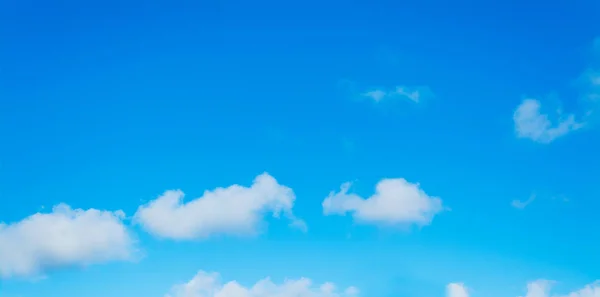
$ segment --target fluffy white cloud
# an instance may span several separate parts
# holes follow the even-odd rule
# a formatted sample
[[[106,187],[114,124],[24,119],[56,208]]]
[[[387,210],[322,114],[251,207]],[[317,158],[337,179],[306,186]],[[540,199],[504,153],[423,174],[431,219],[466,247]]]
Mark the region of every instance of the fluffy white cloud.
[[[561,297],[600,297],[600,281],[595,282],[587,285],[580,289],[569,293],[565,295],[557,295],[555,294],[551,295],[552,285],[556,282],[548,280],[540,279],[531,282],[527,284],[527,294],[523,297],[548,297],[552,296]]]
[[[513,115],[514,126],[518,137],[523,138],[528,138],[534,141],[542,143],[549,143],[557,138],[580,128],[584,125],[576,121],[575,116],[571,114],[564,116],[558,116],[556,121],[551,121],[548,114],[541,113],[541,105],[539,101],[534,99],[526,99],[518,106]]]
[[[331,214],[344,215],[350,212],[356,221],[366,223],[389,225],[409,224],[426,225],[430,224],[434,216],[443,210],[442,202],[440,198],[427,195],[418,184],[411,183],[402,178],[395,179],[383,179],[376,186],[375,193],[371,196],[365,199],[356,194],[348,193],[351,183],[344,183],[339,192],[331,192],[327,198],[322,203],[323,210],[325,215],[333,215]]]
[[[550,290],[553,283],[552,281],[540,279],[540,280],[533,281],[528,283],[527,286],[527,292],[525,296],[523,297],[548,297],[549,295]]]
[[[600,281],[596,281],[596,282],[587,285],[583,288],[579,290],[572,292],[565,296],[563,297],[600,297]]]
[[[446,289],[446,293],[447,297],[469,297],[468,290],[462,283],[451,283],[447,285]]]
[[[17,276],[24,277],[39,275],[48,269],[66,266],[85,265],[115,260],[122,260],[129,259],[133,251],[134,243],[122,221],[125,214],[121,211],[112,212],[93,209],[84,210],[80,209],[72,209],[67,205],[61,204],[54,207],[51,213],[37,213],[15,223],[10,224],[0,223],[0,276],[5,278]]]
[[[434,95],[429,88],[424,86],[411,88],[406,86],[398,86],[392,90],[374,89],[367,92],[363,93],[363,96],[370,98],[375,101],[378,102],[385,98],[393,98],[395,97],[404,98],[417,103],[425,97],[430,97]]]
[[[262,279],[250,287],[246,287],[235,281],[232,281],[222,284],[217,273],[208,273],[200,270],[188,283],[173,286],[171,291],[164,297],[346,297],[357,296],[359,292],[357,288],[353,287],[349,287],[344,290],[338,290],[333,283],[325,283],[319,286],[314,286],[310,279],[302,278],[295,280],[287,280],[280,284],[276,284],[268,278]]]
[[[184,192],[177,190],[167,191],[161,196],[145,205],[140,206],[133,219],[150,233],[163,238],[184,239],[205,238],[218,233],[236,235],[255,234],[263,220],[263,216],[267,213],[272,213],[274,217],[279,217],[281,213],[291,221],[291,225],[302,229],[306,228],[304,222],[296,218],[292,211],[295,195],[291,188],[281,185],[267,172],[256,177],[250,187],[232,185],[226,188],[217,188],[211,191],[205,191],[202,197],[183,203]]]

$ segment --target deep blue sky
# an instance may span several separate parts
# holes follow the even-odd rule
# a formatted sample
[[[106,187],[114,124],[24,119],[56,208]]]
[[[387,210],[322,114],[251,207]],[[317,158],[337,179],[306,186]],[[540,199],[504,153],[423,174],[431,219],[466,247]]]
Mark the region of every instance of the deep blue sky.
[[[46,279],[34,282],[10,278],[0,281],[0,296],[163,296],[173,284],[190,279],[199,269],[220,272],[225,280],[238,280],[246,286],[270,275],[274,280],[303,277],[358,287],[364,296],[443,296],[447,282],[464,282],[476,296],[523,296],[526,282],[540,278],[558,280],[558,294],[579,288],[600,276],[599,236],[600,134],[593,123],[546,144],[516,137],[512,114],[524,98],[535,97],[545,106],[558,106],[579,116],[584,113],[576,81],[594,62],[592,43],[600,33],[600,2],[588,0],[564,1],[316,1],[30,1],[3,0],[0,9],[0,222],[13,223],[62,202],[81,209],[121,210],[132,216],[140,204],[170,189],[182,189],[193,200],[207,190],[237,184],[249,186],[255,176],[266,171],[297,194],[294,213],[309,225],[306,233],[288,228],[285,222],[269,219],[268,230],[253,238],[226,237],[188,242],[159,240],[132,226],[145,256],[137,263],[110,262],[81,269],[76,267],[51,269]],[[323,216],[321,201],[344,182],[354,181],[353,190],[365,197],[372,195],[375,184],[382,178],[402,178],[420,185],[428,195],[440,197],[451,210],[440,213],[429,226],[407,230],[353,223],[350,217]],[[388,89],[398,86],[426,86],[435,94],[416,104],[399,98],[377,102],[360,95],[371,89]],[[534,193],[537,198],[523,210],[511,208],[511,200],[526,200]]]

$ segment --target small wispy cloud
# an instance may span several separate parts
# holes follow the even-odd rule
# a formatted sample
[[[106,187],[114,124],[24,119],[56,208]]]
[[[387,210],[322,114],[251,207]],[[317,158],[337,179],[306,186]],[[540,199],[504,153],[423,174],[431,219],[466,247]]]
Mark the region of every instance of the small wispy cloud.
[[[594,108],[600,101],[600,70],[596,69],[590,69],[583,74],[580,79],[582,88],[584,89],[583,95],[583,99],[586,103],[590,103]]]
[[[514,199],[511,203],[511,206],[518,209],[522,209],[521,210],[525,208],[534,201],[536,197],[535,195],[531,195],[530,198],[525,201],[515,200]]]
[[[585,123],[576,121],[574,114],[561,115],[558,111],[554,121],[550,120],[550,115],[541,112],[541,104],[539,100],[535,99],[524,99],[516,109],[513,114],[513,119],[516,133],[518,138],[527,138],[540,143],[549,143],[557,138],[583,127]]]
[[[567,197],[563,195],[558,195],[556,196],[552,196],[551,198],[552,200],[556,200],[566,203],[570,202],[570,199]]]
[[[575,113],[566,114],[562,114],[560,110],[553,114],[545,113],[541,112],[541,103],[538,99],[530,98],[524,100],[518,105],[513,114],[514,127],[517,137],[529,139],[539,143],[549,143],[562,136],[579,129],[588,124],[590,116],[595,113],[600,103],[600,68],[596,61],[592,61],[581,74],[577,80],[577,88],[579,93],[580,103],[582,104],[577,111],[579,115],[577,120]],[[592,52],[594,56],[600,57],[600,37],[594,41]]]
[[[430,88],[425,86],[412,87],[404,86],[397,86],[391,90],[381,89],[372,89],[368,91],[363,93],[362,95],[371,99],[375,101],[375,102],[379,102],[385,99],[402,98],[407,99],[413,102],[418,103],[423,99],[427,97],[433,97],[434,95]]]
[[[388,95],[385,91],[377,89],[375,90],[369,91],[363,94],[363,95],[372,99],[377,102],[378,102]]]

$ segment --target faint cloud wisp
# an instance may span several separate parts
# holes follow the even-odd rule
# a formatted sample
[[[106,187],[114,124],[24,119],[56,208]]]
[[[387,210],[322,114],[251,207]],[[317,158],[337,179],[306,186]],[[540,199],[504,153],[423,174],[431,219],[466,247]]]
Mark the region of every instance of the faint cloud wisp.
[[[581,118],[578,121],[574,113],[563,115],[560,110],[553,116],[547,113],[541,111],[542,104],[539,99],[531,98],[525,99],[518,105],[513,114],[514,129],[518,138],[526,138],[539,143],[547,144],[562,136],[574,131],[578,130],[587,124],[590,116],[594,113],[600,101],[600,70],[592,62],[583,73],[577,78],[581,102],[585,107],[580,109]],[[592,48],[593,56],[600,56],[600,39],[597,37]]]
[[[402,98],[407,99],[415,103],[419,103],[423,99],[427,97],[433,97],[433,93],[429,87],[423,86],[415,87],[401,86],[397,86],[393,90],[377,89],[373,89],[362,94],[362,96],[367,97],[371,99],[376,102],[379,102],[385,99]]]
[[[511,206],[518,209],[522,210],[534,201],[536,197],[535,195],[531,195],[530,198],[525,201],[516,200],[516,199],[511,202]]]

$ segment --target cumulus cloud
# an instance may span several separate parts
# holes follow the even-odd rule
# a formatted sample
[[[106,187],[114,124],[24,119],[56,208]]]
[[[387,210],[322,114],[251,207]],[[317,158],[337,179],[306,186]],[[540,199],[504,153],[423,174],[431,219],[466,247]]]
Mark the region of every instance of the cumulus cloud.
[[[397,86],[396,88],[391,90],[377,89],[373,89],[363,93],[363,96],[367,97],[375,101],[375,102],[379,102],[384,99],[393,98],[404,98],[416,103],[420,102],[424,97],[430,97],[434,95],[429,88],[424,86],[417,87]]]
[[[540,143],[549,143],[557,138],[565,135],[570,132],[583,127],[583,123],[577,122],[573,114],[563,115],[557,114],[554,120],[551,120],[549,115],[541,112],[541,103],[535,99],[524,99],[513,113],[513,119],[516,133],[519,138],[527,138]]]
[[[552,281],[541,279],[527,283],[527,291],[525,296],[522,297],[549,297],[550,290],[553,283]]]
[[[469,297],[468,290],[462,283],[451,283],[447,285],[446,289],[446,293],[447,297]]]
[[[351,213],[356,221],[364,223],[369,223],[387,225],[404,225],[408,224],[425,225],[430,224],[434,216],[443,210],[442,202],[440,198],[430,196],[423,191],[418,184],[411,183],[402,178],[394,179],[383,179],[376,186],[374,194],[366,199],[356,194],[348,193],[351,183],[344,183],[339,192],[331,192],[327,198],[322,202],[323,211],[325,215],[344,215],[347,213]]]
[[[563,297],[600,297],[600,281],[596,281],[596,282],[587,285],[583,288],[576,291],[572,292],[565,296]]]
[[[552,287],[555,282],[548,280],[540,279],[527,283],[527,291],[525,297],[548,297],[552,296],[561,297],[600,297],[600,280],[587,285],[580,289],[571,292],[565,295],[555,294],[551,294]]]
[[[306,229],[305,223],[294,216],[292,210],[295,199],[295,195],[291,188],[281,185],[267,172],[256,177],[250,188],[235,184],[225,188],[217,188],[211,191],[207,190],[202,196],[185,203],[183,201],[184,193],[179,190],[166,191],[163,195],[152,201],[139,207],[134,217],[135,222],[139,223],[147,231],[159,237],[175,239],[186,239],[205,238],[215,234],[250,235],[257,233],[265,213],[271,213],[274,217],[278,217],[282,214],[291,221],[290,225],[302,229]]]
[[[125,260],[131,258],[134,248],[134,243],[127,229],[122,222],[125,214],[121,211],[114,212],[91,209],[86,210],[78,209],[72,209],[67,205],[61,204],[54,207],[51,213],[36,213],[18,222],[8,224],[0,223],[0,276],[5,278],[12,277],[27,277],[41,275],[48,269],[67,266],[86,265],[117,260]]]
[[[333,283],[325,283],[318,286],[313,285],[312,281],[307,278],[302,278],[295,280],[287,280],[279,284],[274,283],[268,278],[262,279],[250,287],[246,287],[235,281],[230,281],[224,284],[221,283],[218,273],[211,273],[200,271],[188,282],[183,284],[175,285],[165,297],[349,297],[358,296],[359,292],[357,288],[353,287],[349,287],[343,290],[338,290]]]

